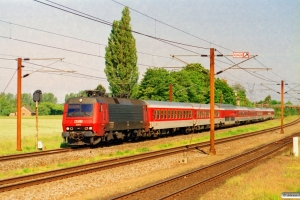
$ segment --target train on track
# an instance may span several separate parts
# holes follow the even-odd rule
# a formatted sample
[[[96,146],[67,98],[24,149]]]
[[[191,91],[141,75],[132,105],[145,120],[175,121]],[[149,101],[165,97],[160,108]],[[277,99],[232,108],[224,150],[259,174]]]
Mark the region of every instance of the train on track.
[[[63,129],[62,136],[67,143],[71,146],[90,145],[95,145],[101,142],[126,141],[132,141],[141,138],[153,138],[178,134],[188,134],[195,131],[196,132],[210,128],[210,104],[170,102],[147,100],[139,100],[135,99],[107,97],[99,96],[97,91],[87,91],[88,97],[76,97],[68,99],[64,106],[62,125]],[[245,124],[274,119],[274,109],[270,108],[253,108],[236,106],[228,104],[215,104],[215,128]]]

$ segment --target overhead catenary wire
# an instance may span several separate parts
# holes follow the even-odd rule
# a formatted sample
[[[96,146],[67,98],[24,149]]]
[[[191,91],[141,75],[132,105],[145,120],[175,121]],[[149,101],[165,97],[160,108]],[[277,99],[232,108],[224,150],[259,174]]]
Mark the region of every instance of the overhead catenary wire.
[[[106,25],[113,26],[113,24],[112,23],[96,17],[90,15],[76,10],[63,5],[46,0],[44,1],[50,2],[56,5],[63,7],[62,9],[58,7],[53,5],[42,2],[38,0],[33,0],[33,1],[49,6],[60,10],[66,12],[82,17],[96,22],[102,23]],[[196,48],[205,49],[210,49],[206,47],[201,47],[193,45],[182,43],[174,41],[168,40],[162,38],[158,38],[147,34],[132,30],[126,30],[131,32],[134,33],[147,37],[151,38],[155,40],[168,42],[178,44]],[[63,9],[64,8],[67,8],[65,9]]]
[[[234,51],[227,48],[211,42],[209,41],[194,35],[185,31],[168,24],[159,20],[149,16],[128,6],[127,7],[131,10],[132,10],[151,19],[155,20],[155,22],[158,22],[174,29],[184,33],[193,37],[201,40],[210,44],[210,45],[212,44],[216,46],[233,52]],[[127,5],[125,5],[123,4],[114,0],[111,0],[114,2],[120,5],[125,6]]]
[[[15,74],[13,74],[5,88],[4,88],[3,92],[4,94],[6,90],[12,80],[15,75],[17,71],[16,69],[14,73]]]
[[[3,38],[17,41],[31,44],[42,46],[55,49],[67,51],[80,54],[91,56],[104,58],[103,56],[92,54],[87,53],[83,52],[77,51],[72,50],[58,47],[56,47],[49,45],[42,44],[28,41],[24,40],[16,39],[3,36],[0,36],[1,37]]]
[[[258,77],[260,76],[256,75],[245,69],[244,69],[238,65],[235,65],[240,68],[246,72],[252,75],[253,76],[254,76],[262,80],[268,81],[271,82],[276,82],[276,81],[266,78]],[[225,58],[234,64],[235,64],[235,63],[225,56]],[[218,49],[217,51],[221,54],[222,54]]]
[[[29,29],[42,32],[45,33],[52,34],[58,36],[67,38],[71,39],[85,42],[102,46],[107,46],[104,44],[100,44],[102,43],[95,42],[88,40],[78,38],[61,34],[53,32],[43,30],[31,27],[18,24],[9,22],[2,20],[0,20],[0,22],[8,23],[13,25]],[[149,53],[141,52],[137,51],[137,53],[151,56],[166,58],[170,58],[166,56],[157,55]],[[4,54],[0,54],[1,55],[6,55]],[[21,57],[19,56],[14,56],[17,57]]]
[[[24,62],[26,63],[34,65],[43,67],[52,69],[56,70],[60,70],[59,69],[51,67],[46,66],[33,63],[29,62]],[[88,77],[92,77],[101,79],[105,79],[106,81],[106,78],[93,76],[79,73],[74,72],[74,73],[71,74],[79,75],[83,75]],[[40,72],[43,73],[48,73],[46,72]]]

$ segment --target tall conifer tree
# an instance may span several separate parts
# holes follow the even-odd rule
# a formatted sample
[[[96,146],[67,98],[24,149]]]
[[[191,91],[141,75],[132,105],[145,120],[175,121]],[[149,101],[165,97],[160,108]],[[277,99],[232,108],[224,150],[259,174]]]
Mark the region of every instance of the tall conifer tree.
[[[132,34],[131,30],[130,19],[131,21],[130,14],[128,7],[125,7],[122,12],[122,17],[120,21],[114,21],[113,24],[110,36],[108,39],[108,44],[106,48],[106,52],[105,57],[106,63],[105,73],[107,77],[109,84],[109,88],[113,95],[120,95],[125,94],[131,97],[133,88],[137,85],[138,77],[137,56],[135,39]]]

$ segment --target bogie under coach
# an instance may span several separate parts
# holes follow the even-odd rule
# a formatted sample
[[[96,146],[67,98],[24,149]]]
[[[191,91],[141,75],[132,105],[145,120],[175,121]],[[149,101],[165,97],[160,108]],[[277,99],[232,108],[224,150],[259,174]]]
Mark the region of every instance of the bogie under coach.
[[[147,100],[140,100],[123,98],[103,97],[98,95],[97,91],[87,91],[90,97],[77,97],[68,99],[64,106],[64,110],[62,124],[63,129],[62,136],[68,144],[77,146],[84,145],[95,145],[101,142],[123,141],[129,141],[136,140],[140,138],[151,138],[160,137],[166,135],[173,135],[178,133],[187,134],[195,131],[197,132],[210,127],[210,106],[207,104],[168,102]],[[215,128],[257,122],[274,118],[274,110],[270,108],[251,108],[235,106],[228,104],[215,104]]]

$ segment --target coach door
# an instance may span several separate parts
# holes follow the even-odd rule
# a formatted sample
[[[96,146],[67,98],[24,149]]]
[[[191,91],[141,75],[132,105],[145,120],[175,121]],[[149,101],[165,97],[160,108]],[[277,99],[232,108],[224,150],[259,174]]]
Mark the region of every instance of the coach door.
[[[149,128],[149,123],[148,114],[148,110],[146,105],[144,105],[143,108],[143,120],[145,131],[147,132]]]

